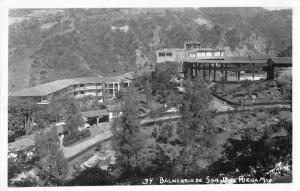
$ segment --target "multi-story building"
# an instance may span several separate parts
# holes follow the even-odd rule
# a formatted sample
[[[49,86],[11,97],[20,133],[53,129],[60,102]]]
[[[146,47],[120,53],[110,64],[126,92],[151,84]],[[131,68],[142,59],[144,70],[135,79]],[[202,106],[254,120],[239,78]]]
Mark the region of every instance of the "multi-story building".
[[[29,99],[33,100],[40,104],[48,104],[51,99],[64,96],[74,97],[75,99],[84,97],[89,96],[98,96],[100,101],[110,100],[114,98],[116,93],[120,90],[121,87],[128,87],[133,78],[133,73],[127,73],[121,76],[107,77],[95,77],[81,78],[67,79],[54,81],[36,86],[28,88],[15,92],[10,95],[11,96]]]
[[[218,49],[204,48],[202,47],[200,42],[196,41],[187,41],[189,42],[184,42],[184,48],[174,48],[157,50],[156,53],[157,63],[168,62],[166,61],[175,62],[180,62],[185,59],[191,58],[204,59],[224,59],[225,53],[226,52],[222,49]]]

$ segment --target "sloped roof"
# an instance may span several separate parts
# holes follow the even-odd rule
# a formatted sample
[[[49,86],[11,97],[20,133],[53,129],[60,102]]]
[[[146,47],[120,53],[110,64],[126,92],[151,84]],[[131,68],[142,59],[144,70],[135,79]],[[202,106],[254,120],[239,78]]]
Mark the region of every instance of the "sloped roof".
[[[81,115],[85,117],[90,117],[103,116],[108,115],[108,113],[107,109],[102,109],[104,110],[99,110],[91,111],[81,112]]]
[[[266,60],[270,58],[270,56],[266,55],[250,55],[249,58],[251,60]]]
[[[184,41],[184,44],[201,44],[201,42],[199,41]]]
[[[76,78],[70,79],[58,80],[50,82],[36,86],[28,88],[13,93],[9,96],[46,96],[57,91],[58,91],[71,85],[79,84],[96,83],[119,82],[123,80],[133,79],[133,77],[130,72],[120,76],[106,77],[96,77]]]
[[[107,105],[107,109],[109,113],[110,112],[122,111],[122,109],[121,105]]]
[[[275,64],[292,64],[292,57],[271,57],[270,60],[273,60],[271,61]]]
[[[155,51],[157,52],[166,52],[179,51],[185,51],[185,49],[179,48],[165,48],[161,49]]]
[[[11,96],[45,96],[54,92],[58,91],[71,85],[83,83],[100,83],[103,81],[102,78],[96,77],[90,77],[86,78],[81,78],[67,79],[54,81],[43,84],[36,86],[24,89],[11,94]]]
[[[220,51],[226,51],[223,49],[215,48],[217,49],[209,48],[200,48],[198,49],[192,50],[194,49],[187,51],[190,53],[192,53],[204,51],[209,51],[213,52]]]
[[[184,62],[188,62],[203,63],[214,63],[223,64],[221,63],[228,64],[249,64],[253,63],[258,64],[266,64],[267,62],[267,60],[257,60],[241,59],[234,59],[216,60],[210,59],[212,60],[206,60],[195,58],[188,58],[184,60]]]
[[[249,57],[247,56],[229,56],[231,57],[226,57],[223,59],[228,60],[249,60]]]
[[[15,141],[8,144],[8,150],[12,152],[22,151],[23,150],[33,147],[35,144],[35,137],[34,139],[35,135],[36,134],[31,134],[33,135],[29,135]]]

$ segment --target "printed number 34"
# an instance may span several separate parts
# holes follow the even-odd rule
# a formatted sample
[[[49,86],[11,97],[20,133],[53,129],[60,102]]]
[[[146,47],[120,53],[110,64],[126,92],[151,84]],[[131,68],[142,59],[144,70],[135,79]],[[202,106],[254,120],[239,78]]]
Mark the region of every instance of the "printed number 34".
[[[152,184],[153,180],[153,178],[147,178],[143,180],[142,184]]]

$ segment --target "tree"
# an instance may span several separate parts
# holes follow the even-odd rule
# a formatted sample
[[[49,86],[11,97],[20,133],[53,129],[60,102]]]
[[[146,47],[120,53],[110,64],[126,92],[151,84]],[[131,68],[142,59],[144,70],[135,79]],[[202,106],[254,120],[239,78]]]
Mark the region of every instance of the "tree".
[[[214,159],[215,155],[213,151],[215,150],[215,146],[214,136],[217,132],[215,127],[212,124],[210,120],[211,116],[209,109],[209,105],[212,101],[212,97],[207,88],[204,81],[200,80],[202,79],[198,77],[193,81],[187,79],[184,85],[185,87],[185,91],[180,102],[181,106],[180,109],[180,113],[182,117],[178,124],[178,128],[177,132],[182,142],[183,149],[181,150],[181,154],[177,161],[182,166],[182,170],[183,176],[191,175],[199,170],[199,169],[204,168]]]
[[[167,62],[165,63],[157,63],[155,67],[155,71],[153,75],[152,86],[152,87],[154,90],[163,91],[170,89],[172,89],[174,85],[170,82],[173,78],[175,78],[178,73],[180,69],[180,64],[176,62]]]
[[[62,185],[67,172],[67,163],[60,148],[56,128],[50,128],[43,132],[41,132],[35,135],[35,147],[30,150],[20,151],[14,153],[15,157],[8,157],[8,186],[55,186]],[[27,176],[20,179],[20,174],[24,173]]]
[[[114,177],[107,172],[102,170],[97,166],[94,167],[90,168],[89,168],[85,170],[78,172],[74,175],[75,177],[65,183],[64,185],[69,186],[90,186],[109,185],[115,185],[115,182]]]
[[[38,184],[44,186],[54,186],[61,185],[68,171],[67,167],[67,163],[62,151],[60,149],[59,141],[56,129],[55,127],[45,131],[47,132],[42,132],[36,135],[35,140],[35,144],[36,148],[37,156],[39,160],[37,164],[38,172],[37,176],[38,178]]]
[[[8,129],[11,133],[9,138],[9,142],[13,141],[17,138],[19,138],[27,133],[30,128],[27,126],[30,126],[32,121],[33,114],[37,111],[37,105],[32,101],[24,99],[14,98],[9,98],[8,105]]]
[[[148,108],[151,108],[152,92],[152,87],[149,81],[146,81],[146,82],[144,86],[144,92],[146,99],[146,103]]]
[[[292,123],[288,121],[281,121],[277,124],[272,126],[267,127],[264,131],[262,135],[258,136],[251,136],[251,134],[258,134],[252,129],[248,129],[240,133],[242,133],[241,139],[238,140],[230,138],[224,145],[224,149],[221,156],[219,160],[210,165],[209,169],[211,176],[217,176],[220,174],[225,174],[225,176],[235,178],[242,175],[258,179],[262,177],[271,178],[275,174],[272,174],[272,169],[276,168],[276,164],[280,162],[285,165],[292,166]],[[278,137],[278,133],[283,131],[287,132],[285,136],[279,135]]]
[[[57,118],[60,116],[61,116],[65,119],[66,127],[68,131],[68,135],[72,137],[73,138],[75,138],[78,133],[79,132],[78,127],[82,126],[84,122],[82,117],[80,114],[79,110],[79,106],[77,102],[76,103],[74,99],[66,98],[68,97],[63,97],[56,100],[53,100],[53,102],[51,108],[53,110],[59,111],[55,113],[55,114]]]
[[[25,186],[34,186],[37,184],[35,178],[31,177],[28,173],[32,170],[34,169],[35,165],[38,160],[38,158],[35,153],[34,149],[27,151],[19,151],[13,154],[14,156],[9,156],[8,159],[8,186],[16,187],[20,186],[24,187]],[[23,173],[28,176],[19,179],[19,175]]]
[[[124,96],[124,99],[122,107],[122,114],[113,121],[112,128],[112,135],[113,133],[112,142],[113,148],[116,153],[116,160],[118,165],[121,170],[121,178],[127,178],[131,176],[136,171],[133,169],[139,168],[142,161],[141,158],[141,151],[144,145],[144,139],[141,135],[140,130],[138,116],[137,117],[138,110],[138,106],[137,95],[136,91],[131,84]]]

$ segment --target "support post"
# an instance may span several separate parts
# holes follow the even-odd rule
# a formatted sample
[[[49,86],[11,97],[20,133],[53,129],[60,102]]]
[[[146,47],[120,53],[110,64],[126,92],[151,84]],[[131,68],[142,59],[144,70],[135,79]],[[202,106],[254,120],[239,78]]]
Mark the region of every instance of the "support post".
[[[253,82],[254,80],[254,63],[252,63],[252,72]]]
[[[206,79],[206,75],[205,66],[206,64],[204,62],[203,67],[203,74],[204,82]]]
[[[221,67],[221,81],[224,81],[224,64],[222,62]]]
[[[214,83],[216,80],[216,63],[214,63]]]
[[[96,125],[99,126],[99,120],[100,116],[97,116],[97,120]]]
[[[209,63],[209,82],[211,82],[211,63]]]
[[[238,64],[238,81],[240,81],[240,64]]]
[[[227,81],[227,64],[225,64],[225,81]]]

